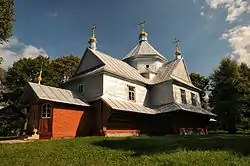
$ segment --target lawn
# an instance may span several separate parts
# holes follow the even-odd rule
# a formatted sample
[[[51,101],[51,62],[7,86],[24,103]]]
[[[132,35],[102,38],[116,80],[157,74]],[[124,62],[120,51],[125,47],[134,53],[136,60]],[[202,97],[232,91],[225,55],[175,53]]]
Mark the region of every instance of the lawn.
[[[220,135],[198,136],[173,136],[156,137],[151,137],[143,136],[139,137],[121,138],[88,137],[83,138],[67,139],[48,141],[37,141],[25,143],[9,144],[0,144],[0,165],[34,165],[38,166],[51,165],[65,166],[74,165],[98,165],[102,166],[123,165],[128,165],[132,166],[137,165],[193,165],[241,165],[239,166],[250,165],[250,136],[236,135]]]

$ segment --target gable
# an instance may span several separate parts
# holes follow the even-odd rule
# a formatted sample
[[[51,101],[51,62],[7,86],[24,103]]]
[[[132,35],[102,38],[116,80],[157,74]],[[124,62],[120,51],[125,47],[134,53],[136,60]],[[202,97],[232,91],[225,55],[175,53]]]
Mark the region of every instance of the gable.
[[[101,65],[104,63],[90,51],[89,50],[88,48],[84,53],[78,66],[75,73],[77,75],[84,72]]]
[[[191,82],[186,66],[184,62],[184,60],[181,60],[177,65],[173,71],[171,75],[172,75],[179,78],[180,79],[186,82],[191,83]]]

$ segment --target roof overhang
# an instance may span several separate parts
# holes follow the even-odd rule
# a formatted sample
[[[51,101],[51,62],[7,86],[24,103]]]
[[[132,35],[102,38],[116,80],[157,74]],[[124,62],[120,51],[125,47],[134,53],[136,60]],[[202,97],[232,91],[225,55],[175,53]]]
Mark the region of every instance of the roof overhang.
[[[147,107],[142,104],[140,104],[130,101],[124,101],[111,98],[107,97],[102,97],[101,99],[108,105],[113,109],[116,110],[131,112],[146,114],[150,114],[153,115],[157,114],[174,112],[183,110],[182,111],[200,114],[208,116],[218,116],[200,107],[175,103],[174,102],[163,105],[158,107],[152,108]]]
[[[136,102],[128,101],[124,101],[111,98],[106,97],[102,97],[102,101],[103,101],[113,109],[115,110],[119,110],[124,111],[137,113],[148,114],[156,114],[156,112],[155,110],[144,106],[145,105],[134,103]]]
[[[79,93],[64,89],[41,85],[35,83],[27,82],[25,90],[21,97],[19,102],[22,103],[33,103],[38,101],[39,100],[43,100],[50,101],[54,102],[67,104],[86,107],[90,106],[89,104],[84,101],[82,97]]]

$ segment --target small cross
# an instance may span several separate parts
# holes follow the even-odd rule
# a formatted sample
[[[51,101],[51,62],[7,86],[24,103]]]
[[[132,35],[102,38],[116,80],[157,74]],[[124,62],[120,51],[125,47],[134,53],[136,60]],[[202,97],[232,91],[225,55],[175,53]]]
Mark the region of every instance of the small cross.
[[[96,36],[95,35],[96,25],[93,25],[92,28],[92,37]]]
[[[142,31],[143,33],[144,31],[144,29],[146,21],[140,21],[142,22],[138,25],[141,25]]]
[[[174,45],[175,43],[176,47],[177,48],[178,48],[180,43],[180,40],[178,40],[175,38],[173,42]]]

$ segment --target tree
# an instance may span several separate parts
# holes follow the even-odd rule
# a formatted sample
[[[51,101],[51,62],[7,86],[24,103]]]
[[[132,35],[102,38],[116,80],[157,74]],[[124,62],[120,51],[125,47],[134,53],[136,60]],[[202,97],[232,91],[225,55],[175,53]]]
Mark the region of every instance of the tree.
[[[245,101],[245,104],[241,105],[243,106],[242,121],[241,125],[238,126],[242,129],[249,129],[250,127],[250,68],[248,68],[247,64],[243,63],[241,63],[239,67],[239,72],[243,82],[244,82],[245,87],[246,91],[247,95],[246,93],[244,100],[242,101]]]
[[[36,79],[42,66],[43,70],[43,77],[44,75],[42,82],[46,83],[45,84],[45,85],[49,85],[53,84],[51,77],[50,62],[49,58],[48,57],[38,56],[39,57],[33,59],[31,58],[23,58],[14,63],[12,67],[6,72],[5,77],[6,82],[5,80],[6,91],[4,94],[4,98],[5,102],[11,101],[13,103],[18,100],[20,96],[24,89],[25,84],[28,82],[37,82]]]
[[[14,11],[14,7],[15,5],[14,0],[1,0],[0,3],[0,44],[4,41],[6,41],[11,35],[12,37],[12,31],[13,27],[12,23],[14,20],[14,15],[15,15]]]
[[[190,76],[190,78],[194,86],[196,86],[196,87],[201,89],[202,91],[200,92],[200,96],[201,104],[204,109],[208,109],[208,105],[207,102],[204,101],[203,98],[205,96],[207,88],[208,88],[209,79],[208,78],[197,73],[191,73]]]
[[[8,88],[12,90],[18,88],[22,88],[25,86],[26,82],[37,82],[36,79],[41,68],[42,66],[43,74],[43,81],[45,84],[49,84],[51,83],[47,80],[50,80],[50,78],[46,78],[49,74],[48,75],[50,68],[50,62],[49,58],[41,56],[37,56],[39,57],[33,59],[31,58],[23,58],[14,63],[12,67],[10,68],[9,69],[6,74],[6,84]]]
[[[41,69],[42,69],[42,79],[41,84],[45,85],[59,87],[67,79],[71,78],[77,66],[80,61],[80,57],[71,55],[69,56],[63,56],[51,61],[48,57],[39,56],[36,58],[23,58],[14,63],[12,67],[6,72],[5,77],[5,85],[8,91],[4,95],[5,100],[15,102],[20,96],[24,89],[25,84],[28,82],[37,82],[37,78]]]
[[[2,93],[4,91],[5,87],[4,85],[5,81],[5,71],[1,66],[0,69],[0,98],[2,101],[2,96],[3,98]],[[2,56],[1,58],[0,56],[0,66],[2,64],[3,60]]]
[[[53,78],[54,86],[59,87],[66,81],[72,77],[80,61],[80,59],[78,56],[70,55],[68,56],[63,56],[51,61],[51,67],[53,71]]]
[[[247,81],[240,72],[240,68],[237,63],[229,58],[226,58],[221,61],[218,69],[214,71],[214,73],[210,76],[211,81],[210,85],[211,89],[210,103],[215,113],[219,116],[218,118],[222,124],[222,128],[226,130],[230,133],[236,133],[237,126],[241,124],[242,120],[242,116],[244,111],[246,107],[246,98],[249,93],[247,85]]]

